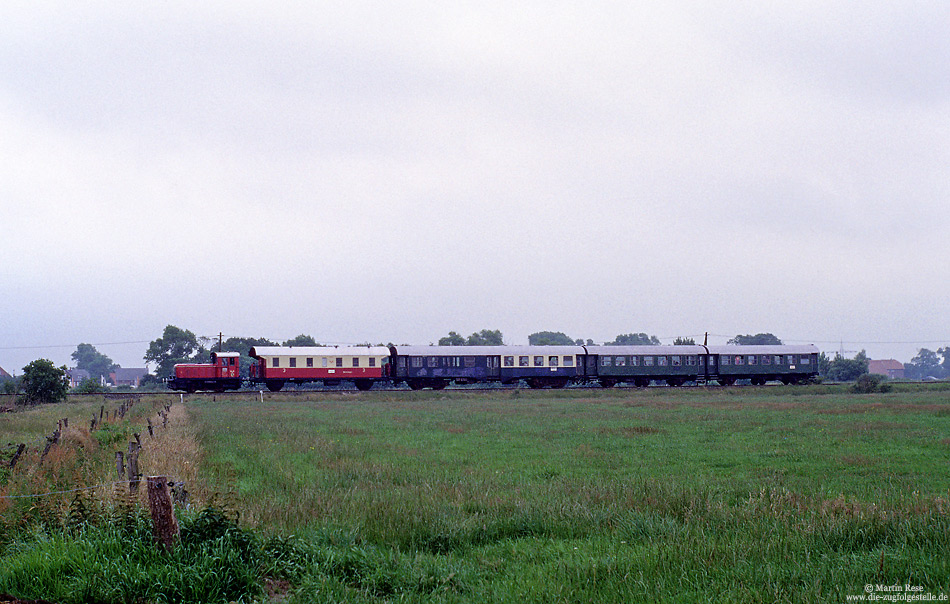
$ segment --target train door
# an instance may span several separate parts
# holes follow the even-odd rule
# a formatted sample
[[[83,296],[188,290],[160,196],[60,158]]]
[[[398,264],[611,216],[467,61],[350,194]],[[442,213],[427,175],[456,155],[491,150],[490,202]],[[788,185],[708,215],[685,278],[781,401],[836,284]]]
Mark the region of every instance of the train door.
[[[487,377],[490,379],[496,379],[500,378],[501,358],[500,356],[486,356],[487,362]]]

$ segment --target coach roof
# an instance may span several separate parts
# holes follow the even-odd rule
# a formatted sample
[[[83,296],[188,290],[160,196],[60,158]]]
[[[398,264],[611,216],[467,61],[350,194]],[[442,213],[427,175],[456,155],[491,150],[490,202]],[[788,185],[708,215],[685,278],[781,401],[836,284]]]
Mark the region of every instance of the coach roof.
[[[402,356],[506,356],[529,355],[585,355],[585,349],[580,346],[503,346],[394,346],[397,355]]]
[[[273,346],[255,346],[250,349],[250,356],[255,358],[280,356],[311,357],[352,356],[390,356],[389,348],[378,346],[323,347],[304,346],[296,347]]]

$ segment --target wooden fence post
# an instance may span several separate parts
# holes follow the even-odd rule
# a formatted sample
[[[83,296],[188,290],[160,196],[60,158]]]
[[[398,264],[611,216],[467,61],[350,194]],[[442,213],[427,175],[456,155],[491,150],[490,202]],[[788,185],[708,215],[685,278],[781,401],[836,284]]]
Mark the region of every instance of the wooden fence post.
[[[153,534],[160,548],[167,553],[172,552],[179,538],[179,526],[175,517],[172,502],[169,491],[167,476],[148,476],[147,481],[147,491],[151,516],[153,524]]]
[[[13,457],[9,463],[9,467],[11,470],[15,468],[15,466],[23,452],[26,450],[26,444],[19,444],[16,452]]]
[[[138,459],[138,455],[139,449],[134,441],[129,441],[128,468],[128,473],[130,493],[137,493],[139,484]]]
[[[151,422],[150,418],[147,418],[147,426],[150,438],[154,436],[153,430],[153,426]]]
[[[122,451],[116,451],[116,464],[117,474],[120,479],[122,478],[125,472],[124,456]]]

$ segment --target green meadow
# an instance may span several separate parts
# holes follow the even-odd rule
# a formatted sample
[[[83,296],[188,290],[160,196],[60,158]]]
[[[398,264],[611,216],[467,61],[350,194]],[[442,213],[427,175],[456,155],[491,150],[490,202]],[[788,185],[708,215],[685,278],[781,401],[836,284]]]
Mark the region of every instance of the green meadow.
[[[208,486],[230,484],[246,521],[265,530],[296,535],[319,550],[298,589],[299,597],[351,601],[629,602],[634,601],[839,601],[873,583],[910,583],[934,592],[950,592],[950,391],[914,390],[876,395],[852,395],[839,388],[777,388],[611,391],[379,393],[323,396],[311,401],[271,399],[263,404],[197,400],[188,407],[198,425]]]
[[[79,591],[62,577],[89,571],[81,560],[115,561],[110,555],[81,553],[36,588],[21,588],[21,597],[55,593],[60,601],[461,602],[842,602],[872,586],[910,585],[937,598],[950,594],[950,390],[940,386],[897,385],[889,394],[858,395],[830,386],[743,388],[607,390],[320,393],[235,397],[191,396],[173,418],[171,447],[179,452],[196,443],[188,458],[192,510],[180,510],[184,545],[171,561],[145,551],[133,553],[108,576],[122,576],[125,568],[142,568],[172,584],[168,576],[200,576],[214,568],[217,582],[189,595],[143,585],[105,588],[76,577]],[[147,521],[127,519],[123,522],[93,523],[82,533],[32,527],[30,535],[7,536],[3,561],[17,570],[0,572],[0,592],[15,589],[51,557],[94,542],[118,548],[140,533],[147,543]],[[161,471],[186,463],[170,457]],[[220,577],[233,575],[243,579],[232,585]]]

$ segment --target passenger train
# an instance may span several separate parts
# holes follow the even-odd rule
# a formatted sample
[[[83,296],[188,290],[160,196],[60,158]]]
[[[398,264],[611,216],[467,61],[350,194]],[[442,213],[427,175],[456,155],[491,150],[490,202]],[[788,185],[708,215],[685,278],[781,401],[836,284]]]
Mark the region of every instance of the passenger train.
[[[249,355],[255,360],[249,369],[249,382],[279,392],[285,385],[321,382],[328,387],[351,381],[358,390],[370,390],[377,382],[391,387],[405,385],[414,390],[428,388],[439,390],[451,384],[525,384],[532,388],[561,388],[570,384],[599,386],[609,388],[622,383],[643,387],[656,383],[678,386],[688,383],[732,385],[741,380],[749,380],[754,386],[777,380],[787,385],[806,383],[817,379],[819,350],[813,345],[718,346],[696,345],[658,346],[426,346],[292,347],[262,346],[252,348]],[[238,352],[213,352],[210,364],[178,364],[168,387],[188,392],[237,390],[242,387]]]

